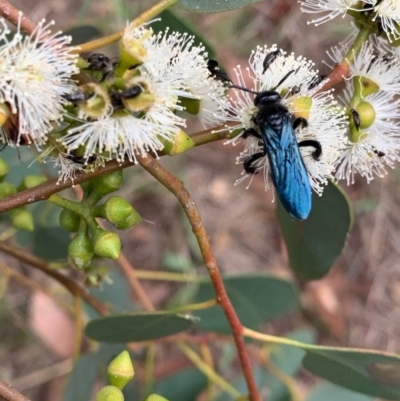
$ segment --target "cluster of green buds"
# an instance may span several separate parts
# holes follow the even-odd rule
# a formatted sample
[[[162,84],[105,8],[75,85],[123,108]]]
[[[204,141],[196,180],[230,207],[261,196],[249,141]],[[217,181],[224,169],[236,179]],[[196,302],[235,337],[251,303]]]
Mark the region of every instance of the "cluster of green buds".
[[[112,360],[108,366],[107,373],[110,385],[105,386],[98,391],[96,395],[96,401],[124,401],[124,396],[122,392],[123,388],[134,378],[134,368],[128,351],[124,351]],[[165,398],[156,394],[151,394],[146,397],[144,401],[169,401]]]
[[[31,188],[46,181],[46,177],[41,175],[26,175],[17,187],[9,182],[4,181],[9,172],[9,168],[3,159],[0,159],[0,199],[2,199],[15,194],[18,192]],[[12,225],[17,229],[28,231],[34,231],[34,219],[32,213],[24,206],[23,206],[10,210],[10,214]]]
[[[118,170],[83,183],[84,196],[81,202],[70,201],[54,194],[48,200],[63,208],[60,214],[60,224],[68,231],[76,234],[68,248],[69,257],[79,269],[88,269],[95,255],[102,258],[119,259],[121,248],[121,242],[118,234],[102,229],[95,218],[103,218],[120,230],[128,229],[141,222],[141,217],[137,212],[126,200],[119,196],[112,196],[102,204],[97,204],[103,197],[119,189],[122,183],[122,170]]]

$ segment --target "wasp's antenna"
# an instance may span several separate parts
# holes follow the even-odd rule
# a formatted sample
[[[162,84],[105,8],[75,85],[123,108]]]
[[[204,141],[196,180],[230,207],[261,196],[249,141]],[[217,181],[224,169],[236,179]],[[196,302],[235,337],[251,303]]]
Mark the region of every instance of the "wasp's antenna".
[[[237,89],[250,93],[257,95],[260,93],[255,91],[254,91],[247,89],[247,88],[232,84],[232,85],[229,86],[229,88],[233,88]]]
[[[276,91],[276,90],[290,75],[296,71],[294,70],[290,70],[279,82],[275,87],[276,88],[271,89],[271,91]]]

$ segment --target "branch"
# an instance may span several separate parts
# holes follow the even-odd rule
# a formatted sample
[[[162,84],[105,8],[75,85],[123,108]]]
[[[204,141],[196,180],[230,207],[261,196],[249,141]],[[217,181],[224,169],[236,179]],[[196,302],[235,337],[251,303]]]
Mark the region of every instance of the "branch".
[[[132,166],[134,163],[127,160],[121,163],[117,162],[115,159],[106,163],[104,167],[92,172],[77,172],[74,181],[70,179],[59,183],[57,178],[52,179],[44,183],[0,200],[0,213],[25,205],[48,199],[53,194],[69,188],[73,186],[114,171]],[[231,134],[228,130],[213,134],[213,129],[210,129],[196,134],[191,137],[194,141],[196,146],[202,145],[206,143],[229,138]],[[164,152],[159,152],[157,156],[164,156]],[[216,127],[215,130],[222,127]]]
[[[20,24],[21,29],[28,34],[32,34],[35,30],[37,26],[37,24],[29,18],[24,15],[21,15],[21,11],[7,1],[5,0],[0,0],[0,15],[13,24],[16,25]]]
[[[106,315],[108,311],[104,304],[90,294],[78,284],[66,276],[50,268],[49,264],[43,259],[29,253],[24,249],[18,247],[4,242],[0,242],[0,250],[33,267],[43,272],[57,281],[65,287],[72,295],[81,297],[101,315]]]
[[[20,393],[4,381],[0,380],[0,397],[7,401],[31,401],[31,400]]]
[[[210,244],[207,233],[204,227],[201,216],[193,200],[181,181],[180,181],[157,162],[152,156],[149,155],[145,158],[137,156],[140,165],[144,168],[163,185],[174,194],[181,204],[188,218],[199,245],[203,258],[216,294],[217,302],[222,308],[231,327],[238,352],[241,365],[248,387],[251,401],[262,401],[261,397],[257,389],[249,359],[247,355],[243,335],[243,327],[232,304],[229,299]]]

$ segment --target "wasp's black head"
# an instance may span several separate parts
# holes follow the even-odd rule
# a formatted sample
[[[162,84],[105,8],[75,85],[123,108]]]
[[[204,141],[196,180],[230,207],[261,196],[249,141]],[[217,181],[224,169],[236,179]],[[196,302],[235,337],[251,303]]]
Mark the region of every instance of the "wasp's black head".
[[[272,91],[264,91],[257,94],[257,95],[254,100],[254,104],[257,108],[258,107],[269,104],[279,102],[281,101],[281,97],[278,92]]]

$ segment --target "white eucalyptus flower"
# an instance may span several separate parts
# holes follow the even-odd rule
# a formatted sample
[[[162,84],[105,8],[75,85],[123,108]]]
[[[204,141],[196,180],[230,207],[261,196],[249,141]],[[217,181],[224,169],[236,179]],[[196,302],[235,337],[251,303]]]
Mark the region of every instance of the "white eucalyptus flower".
[[[19,115],[19,135],[27,134],[38,147],[45,141],[46,134],[54,129],[53,123],[62,119],[64,113],[63,108],[65,101],[62,96],[72,91],[73,87],[70,82],[71,76],[78,71],[75,62],[77,56],[71,54],[71,49],[67,47],[72,38],[65,36],[60,36],[60,32],[52,34],[48,28],[55,22],[46,23],[42,20],[31,35],[27,36],[22,35],[19,21],[16,34],[9,41],[5,35],[8,31],[4,21],[0,22],[3,26],[3,30],[0,35],[4,43],[0,48],[1,61],[0,66],[1,73],[0,102],[6,102],[12,113]],[[18,144],[20,138],[14,138],[15,143]]]
[[[96,120],[86,122],[76,127],[69,129],[67,134],[63,136],[61,141],[66,148],[70,150],[76,149],[81,146],[85,146],[84,158],[88,158],[93,155],[102,155],[108,159],[115,159],[121,162],[127,157],[131,162],[137,162],[136,153],[144,157],[148,151],[156,153],[164,148],[163,140],[170,140],[180,131],[178,125],[182,124],[182,120],[171,112],[167,113],[164,109],[159,115],[159,119],[157,123],[152,122],[147,119],[136,117],[126,112],[121,112],[104,116]]]
[[[358,2],[358,0],[307,0],[298,2],[302,5],[301,10],[302,12],[315,14],[324,13],[324,15],[316,19],[314,19],[309,22],[318,26],[319,25],[331,20],[340,15],[345,16],[348,10],[354,10]]]
[[[275,45],[271,48],[259,48],[250,56],[248,74],[253,82],[252,90],[256,92],[271,90],[275,90],[281,94],[283,104],[295,118],[300,117],[307,120],[308,126],[301,128],[296,128],[295,133],[297,142],[308,140],[318,141],[322,148],[322,155],[317,161],[313,157],[314,148],[304,146],[300,150],[308,172],[311,185],[316,192],[322,194],[323,186],[331,176],[335,162],[346,142],[343,113],[337,106],[330,92],[316,93],[320,85],[316,84],[317,72],[311,69],[313,63],[303,58],[281,52],[264,72],[263,62],[266,55],[278,51]],[[239,129],[243,130],[242,134],[229,142],[236,144],[248,128],[258,129],[251,120],[258,110],[254,105],[254,95],[244,91],[235,90],[236,96],[230,104],[226,104],[229,114],[228,121],[234,124],[230,129],[234,130]],[[246,146],[237,159],[240,164],[253,154],[263,151],[263,143],[252,136],[248,136]],[[264,171],[265,189],[270,188],[269,177],[270,168],[268,158],[264,157],[256,162],[253,166]],[[239,67],[236,72],[238,86],[245,86],[245,80]],[[279,83],[289,72],[293,71],[277,89],[276,87]]]
[[[354,61],[350,65],[350,78],[354,77],[365,78],[377,85],[379,90],[394,93],[399,93],[400,89],[400,61],[377,48],[370,43],[364,43],[358,55],[355,56]]]
[[[354,128],[352,133],[350,133],[350,141],[338,160],[336,173],[335,175],[338,180],[346,180],[348,185],[354,183],[355,174],[359,174],[364,177],[370,182],[375,176],[382,177],[387,174],[387,167],[394,168],[395,161],[400,161],[400,111],[399,113],[400,100],[393,94],[383,91],[379,91],[363,99],[362,106],[359,110],[367,111],[366,115],[360,113],[361,125],[358,130]],[[351,101],[353,95],[354,87],[352,81],[347,81],[344,101],[348,105]],[[363,118],[368,118],[367,127],[363,127],[364,123]]]
[[[400,2],[397,0],[371,0],[367,1],[372,5],[375,13],[374,20],[379,20],[380,25],[387,35],[390,40],[396,40],[400,38]]]

